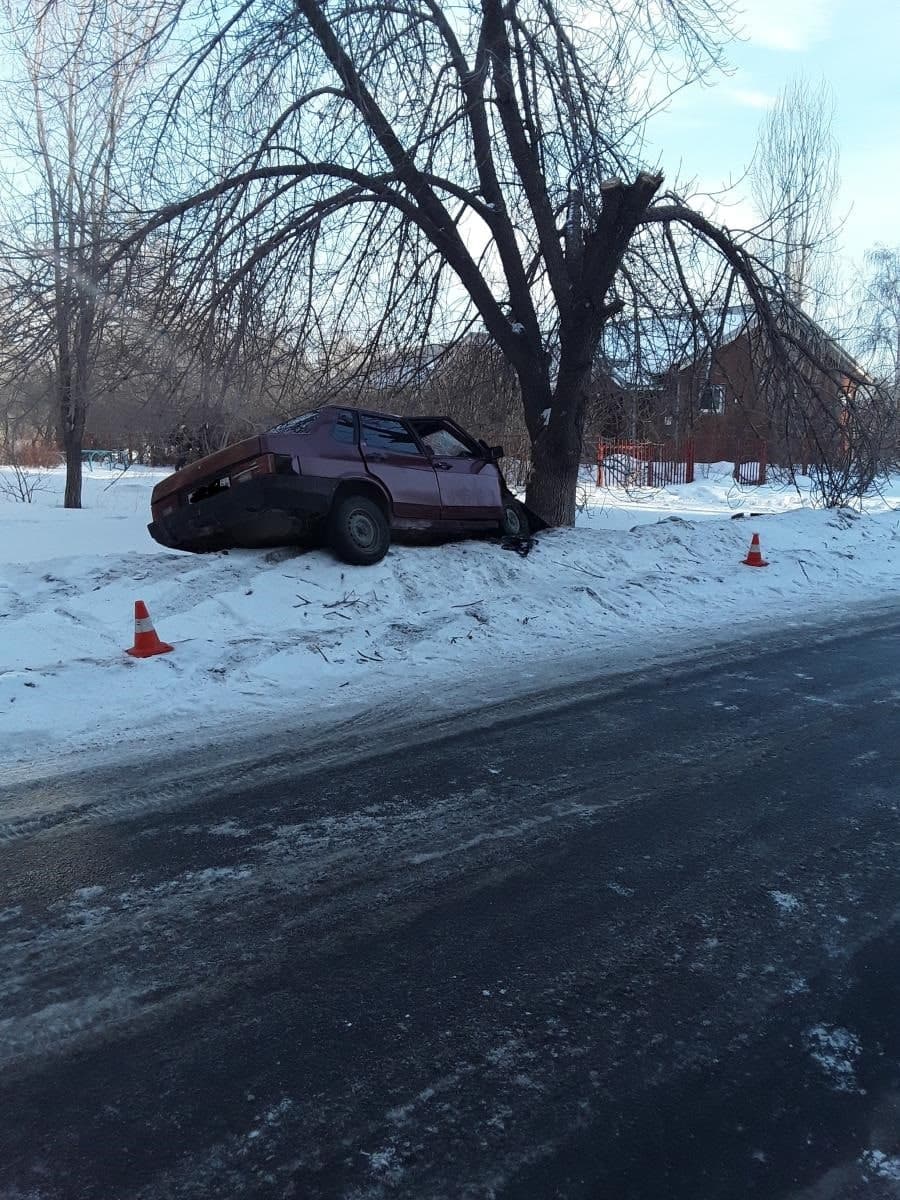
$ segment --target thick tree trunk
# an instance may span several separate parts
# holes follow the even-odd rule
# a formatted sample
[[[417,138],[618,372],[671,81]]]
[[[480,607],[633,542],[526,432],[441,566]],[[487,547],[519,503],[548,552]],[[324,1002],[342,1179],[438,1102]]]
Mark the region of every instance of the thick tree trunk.
[[[533,439],[531,471],[526,492],[526,505],[551,527],[575,525],[577,486],[582,449],[585,396],[582,379],[572,379],[558,384],[549,408],[549,421]]]
[[[534,445],[532,455],[532,468],[526,493],[526,505],[551,527],[574,525],[579,464],[577,456],[574,460],[570,455],[562,453],[550,443],[549,439],[542,438]]]
[[[64,507],[68,509],[80,509],[82,505],[82,459],[83,437],[82,432],[68,434],[64,440],[64,446],[66,462],[66,480],[64,498]]]
[[[82,508],[82,454],[86,413],[86,405],[79,395],[70,365],[71,360],[67,352],[61,355],[62,366],[59,370],[57,384],[58,392],[59,434],[66,461],[66,483],[64,497],[64,508],[78,509]]]

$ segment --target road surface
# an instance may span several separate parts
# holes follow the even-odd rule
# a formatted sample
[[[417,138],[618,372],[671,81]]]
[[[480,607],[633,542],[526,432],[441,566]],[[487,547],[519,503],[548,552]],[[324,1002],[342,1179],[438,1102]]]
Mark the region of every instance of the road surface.
[[[0,1195],[7,1200],[139,1200],[228,1198],[613,1198],[617,1200],[822,1200],[900,1197],[900,620],[890,614],[846,634],[850,619],[829,636],[808,631],[741,648],[680,673],[664,671],[534,696],[448,721],[391,732],[384,715],[347,723],[311,746],[299,727],[289,743],[146,767],[11,787],[0,798]]]

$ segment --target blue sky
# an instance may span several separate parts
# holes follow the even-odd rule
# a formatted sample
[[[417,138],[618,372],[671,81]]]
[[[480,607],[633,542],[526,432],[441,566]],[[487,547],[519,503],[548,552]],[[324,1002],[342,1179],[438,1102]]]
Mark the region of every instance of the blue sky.
[[[733,73],[709,87],[695,88],[675,98],[669,110],[654,120],[650,135],[668,181],[695,177],[702,188],[712,190],[741,177],[751,158],[760,121],[781,87],[799,73],[814,81],[825,77],[835,93],[834,132],[840,144],[842,186],[835,213],[848,218],[842,232],[843,254],[860,264],[865,250],[877,242],[900,245],[900,4],[899,0],[735,0],[746,37],[729,49]],[[719,213],[725,223],[738,227],[752,217],[745,188],[737,188],[744,201]]]

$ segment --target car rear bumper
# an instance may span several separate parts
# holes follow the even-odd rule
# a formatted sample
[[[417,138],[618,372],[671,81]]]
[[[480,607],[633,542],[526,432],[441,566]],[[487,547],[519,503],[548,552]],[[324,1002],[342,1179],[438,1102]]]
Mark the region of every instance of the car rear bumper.
[[[199,552],[232,548],[250,548],[288,544],[298,540],[329,512],[337,481],[313,476],[272,475],[258,478],[195,503],[184,503],[167,515],[158,517],[147,526],[151,536],[159,543],[170,548]]]

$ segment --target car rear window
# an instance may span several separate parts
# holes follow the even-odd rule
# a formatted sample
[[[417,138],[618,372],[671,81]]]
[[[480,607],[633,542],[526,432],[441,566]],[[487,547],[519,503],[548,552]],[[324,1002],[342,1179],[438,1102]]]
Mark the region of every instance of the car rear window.
[[[402,454],[418,455],[422,453],[412,435],[401,422],[393,419],[362,415],[361,420],[362,440],[369,448],[380,449]]]
[[[301,414],[270,429],[267,432],[275,434],[290,433],[305,433],[319,415],[319,409]]]

